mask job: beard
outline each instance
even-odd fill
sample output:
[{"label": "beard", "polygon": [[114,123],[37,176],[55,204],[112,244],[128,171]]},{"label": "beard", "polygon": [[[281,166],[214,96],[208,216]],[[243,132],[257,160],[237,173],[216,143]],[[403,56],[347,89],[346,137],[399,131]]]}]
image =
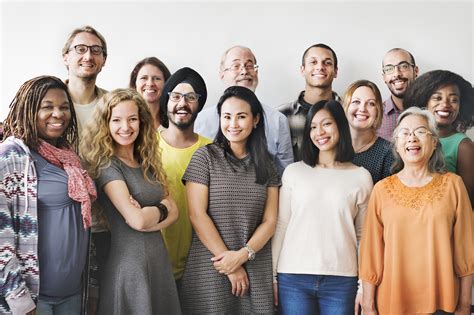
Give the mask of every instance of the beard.
[{"label": "beard", "polygon": [[187,121],[176,121],[174,118],[175,113],[176,115],[176,111],[174,112],[168,112],[168,116],[169,122],[177,127],[178,129],[183,130],[187,129],[192,126],[193,126],[195,120],[196,120],[198,113],[199,112],[194,112],[194,113],[189,110],[186,110],[191,113],[191,118]]}]

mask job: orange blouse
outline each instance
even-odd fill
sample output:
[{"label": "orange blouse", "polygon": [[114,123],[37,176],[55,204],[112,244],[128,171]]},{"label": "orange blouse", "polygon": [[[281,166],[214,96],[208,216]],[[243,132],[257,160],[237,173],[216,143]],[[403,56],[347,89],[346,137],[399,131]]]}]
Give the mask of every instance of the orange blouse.
[{"label": "orange blouse", "polygon": [[407,314],[432,313],[438,310],[453,312],[457,304],[460,278],[474,273],[473,225],[471,215],[472,208],[465,186],[460,177],[452,173],[434,175],[430,183],[422,187],[406,187],[395,174],[376,184],[371,195],[367,211],[360,251],[359,278],[376,286],[376,304],[380,314]]}]

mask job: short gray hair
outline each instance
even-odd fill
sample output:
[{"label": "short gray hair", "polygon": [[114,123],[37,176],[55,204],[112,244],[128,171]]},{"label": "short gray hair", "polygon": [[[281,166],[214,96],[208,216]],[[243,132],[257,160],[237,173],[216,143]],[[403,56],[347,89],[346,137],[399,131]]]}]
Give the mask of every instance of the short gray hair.
[{"label": "short gray hair", "polygon": [[442,173],[446,172],[446,168],[444,156],[441,148],[441,144],[439,140],[439,134],[435,118],[431,112],[427,110],[416,107],[410,107],[401,113],[397,120],[397,124],[392,136],[394,161],[392,165],[392,173],[394,174],[400,171],[404,168],[404,163],[396,149],[397,134],[400,128],[399,126],[403,119],[411,115],[419,116],[425,119],[428,124],[428,128],[431,133],[431,135],[436,142],[436,147],[428,163],[428,167],[429,171],[435,173],[435,172]]}]

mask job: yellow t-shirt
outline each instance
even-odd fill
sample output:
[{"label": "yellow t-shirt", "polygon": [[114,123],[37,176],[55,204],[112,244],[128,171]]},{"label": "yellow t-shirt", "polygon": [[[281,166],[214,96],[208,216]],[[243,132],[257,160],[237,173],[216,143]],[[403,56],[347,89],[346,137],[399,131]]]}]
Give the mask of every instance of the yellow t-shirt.
[{"label": "yellow t-shirt", "polygon": [[161,160],[163,169],[167,177],[168,188],[171,195],[175,201],[179,210],[179,219],[172,225],[162,230],[162,234],[166,245],[171,262],[175,279],[180,279],[183,274],[187,256],[191,245],[192,237],[192,226],[189,219],[186,195],[185,187],[181,180],[184,173],[195,151],[200,147],[212,142],[213,141],[199,135],[198,141],[190,147],[184,148],[175,148],[166,143],[159,133],[157,133],[161,150]]}]

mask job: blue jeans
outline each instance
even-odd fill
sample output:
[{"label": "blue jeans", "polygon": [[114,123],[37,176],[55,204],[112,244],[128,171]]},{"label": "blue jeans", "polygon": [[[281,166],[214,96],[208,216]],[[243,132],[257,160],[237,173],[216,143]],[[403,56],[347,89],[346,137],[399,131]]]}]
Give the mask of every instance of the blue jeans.
[{"label": "blue jeans", "polygon": [[72,296],[61,299],[57,301],[47,301],[39,299],[37,304],[36,311],[36,315],[80,315],[81,311],[82,294],[78,294]]},{"label": "blue jeans", "polygon": [[278,290],[280,309],[283,314],[292,314],[339,315],[354,315],[355,298],[357,293],[357,277],[322,275],[292,274],[278,273]]}]

